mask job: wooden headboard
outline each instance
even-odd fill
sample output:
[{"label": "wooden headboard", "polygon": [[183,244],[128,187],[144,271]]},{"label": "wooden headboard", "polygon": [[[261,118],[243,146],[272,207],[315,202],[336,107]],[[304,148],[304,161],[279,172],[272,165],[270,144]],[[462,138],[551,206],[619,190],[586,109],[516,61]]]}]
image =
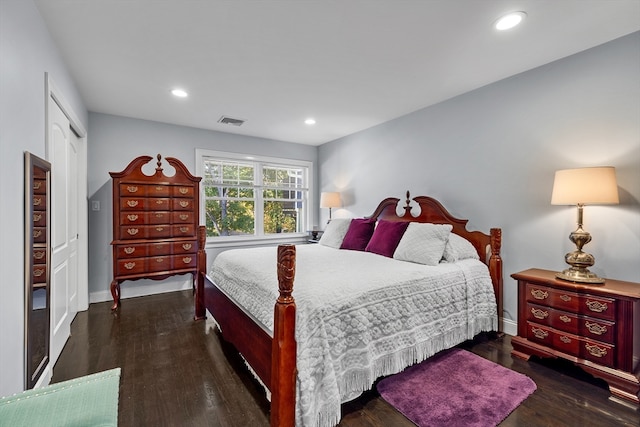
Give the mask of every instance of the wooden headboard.
[{"label": "wooden headboard", "polygon": [[[469,220],[457,218],[450,214],[439,201],[427,196],[420,196],[412,198],[407,190],[405,204],[402,208],[404,212],[399,217],[397,210],[400,199],[391,197],[383,200],[369,217],[381,220],[407,222],[415,222],[441,224],[452,224],[452,231],[469,241],[477,251],[481,261],[488,266],[491,277],[498,306],[498,317],[502,316],[503,301],[502,290],[503,283],[502,266],[502,260],[500,255],[501,245],[501,228],[491,228],[489,235],[479,231],[470,231],[465,228]],[[413,200],[419,206],[419,213],[411,205]]]}]

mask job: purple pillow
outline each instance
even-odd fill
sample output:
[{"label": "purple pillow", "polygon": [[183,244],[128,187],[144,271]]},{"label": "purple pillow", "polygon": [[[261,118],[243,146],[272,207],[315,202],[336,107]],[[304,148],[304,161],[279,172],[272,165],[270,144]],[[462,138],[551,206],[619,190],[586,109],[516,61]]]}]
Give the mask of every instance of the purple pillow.
[{"label": "purple pillow", "polygon": [[364,250],[388,257],[392,257],[404,233],[408,226],[409,222],[395,222],[383,220],[380,220],[368,244]]},{"label": "purple pillow", "polygon": [[345,235],[342,243],[340,249],[345,249],[363,251],[366,247],[374,231],[375,224],[375,220],[366,218],[357,218],[352,220],[346,234]]}]

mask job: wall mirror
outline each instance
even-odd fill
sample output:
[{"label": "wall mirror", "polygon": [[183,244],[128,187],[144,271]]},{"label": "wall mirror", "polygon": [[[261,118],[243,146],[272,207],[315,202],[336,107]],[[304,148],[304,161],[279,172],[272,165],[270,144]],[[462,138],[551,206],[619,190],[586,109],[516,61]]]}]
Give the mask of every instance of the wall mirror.
[{"label": "wall mirror", "polygon": [[50,309],[50,235],[49,231],[50,219],[50,163],[28,152],[25,152],[25,303],[25,389],[32,389],[49,363]]}]

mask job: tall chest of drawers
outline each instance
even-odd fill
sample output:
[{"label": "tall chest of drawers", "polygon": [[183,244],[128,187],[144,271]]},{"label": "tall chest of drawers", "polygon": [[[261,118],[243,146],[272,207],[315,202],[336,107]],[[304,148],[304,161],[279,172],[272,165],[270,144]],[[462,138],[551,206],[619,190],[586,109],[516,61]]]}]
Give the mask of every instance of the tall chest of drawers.
[{"label": "tall chest of drawers", "polygon": [[531,269],[511,275],[518,282],[518,336],[512,338],[513,355],[526,359],[533,355],[541,357],[559,357],[572,361],[591,374],[608,382],[612,394],[639,404],[640,395],[640,284],[607,279],[604,284],[593,285],[572,283],[555,278],[555,272],[541,269]]},{"label": "tall chest of drawers", "polygon": [[113,280],[110,285],[114,303],[112,309],[117,309],[120,298],[120,285],[124,280],[150,279],[161,280],[173,275],[191,273],[195,276],[197,272],[197,235],[199,207],[199,183],[201,178],[191,175],[187,168],[177,159],[170,157],[164,159],[176,172],[165,175],[162,166],[162,156],[158,154],[154,175],[146,175],[142,168],[154,158],[147,156],[141,156],[135,159],[121,172],[110,172],[113,188]]}]

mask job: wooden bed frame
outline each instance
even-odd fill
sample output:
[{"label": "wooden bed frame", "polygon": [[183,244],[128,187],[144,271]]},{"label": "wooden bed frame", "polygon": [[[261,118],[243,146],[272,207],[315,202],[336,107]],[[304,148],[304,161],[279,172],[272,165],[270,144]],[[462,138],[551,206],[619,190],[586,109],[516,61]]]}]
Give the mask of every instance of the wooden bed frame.
[{"label": "wooden bed frame", "polygon": [[[294,426],[296,397],[296,354],[295,327],[296,305],[292,295],[295,272],[295,245],[279,245],[278,250],[278,278],[280,295],[275,303],[273,338],[270,332],[254,322],[251,316],[227,297],[207,276],[205,245],[206,235],[205,226],[200,226],[198,234],[198,272],[195,302],[195,320],[205,319],[205,308],[214,316],[221,329],[223,338],[234,345],[247,361],[256,374],[271,392],[270,426]],[[478,231],[467,231],[466,226],[468,220],[455,218],[435,199],[423,195],[412,199],[407,191],[403,216],[396,215],[399,198],[385,198],[369,217],[391,221],[451,224],[454,232],[470,241],[477,251],[482,261],[488,266],[497,302],[498,320],[502,310],[502,261],[500,256],[501,242],[501,229],[493,227],[488,235]],[[411,216],[412,200],[420,206],[420,213],[416,216]]]}]

